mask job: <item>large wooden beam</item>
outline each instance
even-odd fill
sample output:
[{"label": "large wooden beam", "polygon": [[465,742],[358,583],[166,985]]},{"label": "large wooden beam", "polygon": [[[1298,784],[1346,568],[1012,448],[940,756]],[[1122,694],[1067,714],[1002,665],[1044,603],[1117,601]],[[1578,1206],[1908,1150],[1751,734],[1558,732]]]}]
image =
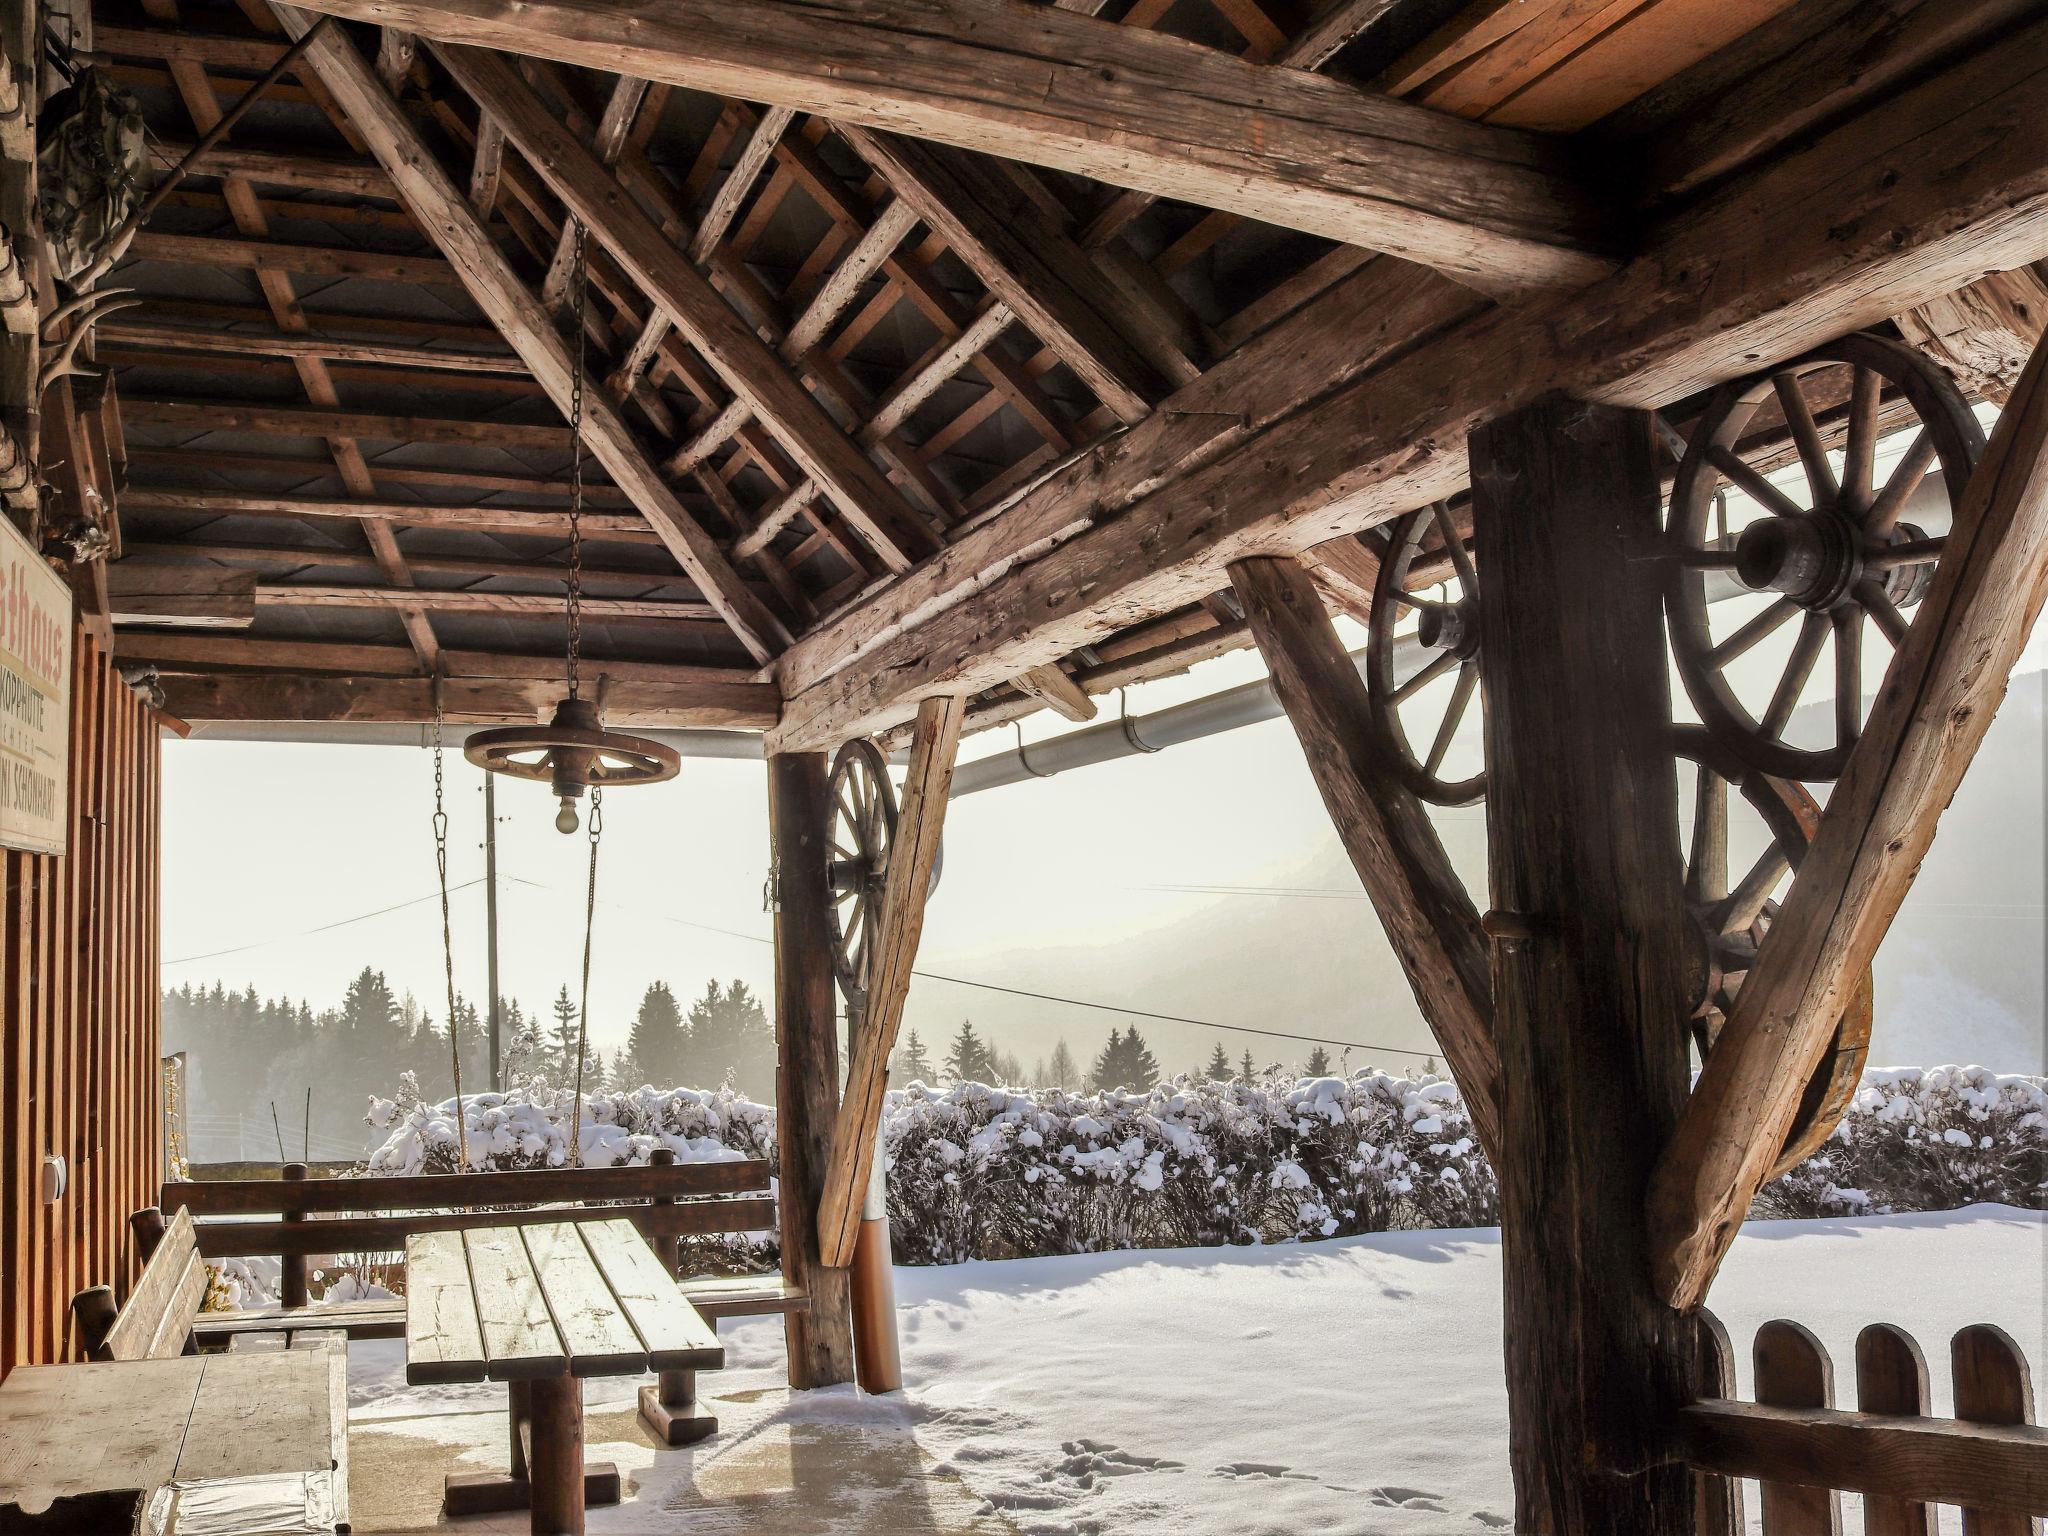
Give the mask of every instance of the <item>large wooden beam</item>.
[{"label": "large wooden beam", "polygon": [[768,759],[770,828],[775,879],[775,1015],[778,1051],[777,1088],[780,1191],[778,1203],[784,1277],[809,1296],[809,1310],[788,1315],[785,1325],[790,1386],[812,1388],[852,1381],[855,1365],[850,1316],[850,1283],[847,1269],[822,1263],[816,1214],[826,1183],[838,1097],[838,1044],[828,876],[829,816],[826,763],[822,754],[788,754]]},{"label": "large wooden beam", "polygon": [[136,396],[122,399],[123,420],[132,425],[158,425],[185,428],[195,432],[230,431],[324,439],[343,436],[396,442],[457,444],[463,446],[567,451],[570,435],[562,426],[499,422],[481,419],[403,416],[328,408],[223,400]]},{"label": "large wooden beam", "polygon": [[[164,672],[326,672],[364,677],[414,677],[423,675],[417,655],[407,646],[287,639],[269,636],[174,633],[126,629],[115,634],[115,654],[124,661],[153,664]],[[667,661],[602,657],[589,659],[589,673],[616,682],[656,684],[672,688],[686,701],[695,689],[752,683],[752,668],[713,667]],[[564,661],[559,651],[534,654],[446,649],[440,655],[445,677],[560,684]]]},{"label": "large wooden beam", "polygon": [[950,147],[848,126],[841,131],[910,209],[938,234],[1002,304],[1052,350],[1122,422],[1136,423],[1170,390],[1169,374],[1125,335],[1121,320],[1131,306],[1087,254],[994,165]]},{"label": "large wooden beam", "polygon": [[[560,618],[564,600],[560,594],[487,590],[449,590],[280,582],[255,583],[254,600],[258,608],[340,608]],[[581,612],[590,620],[604,622],[644,621],[665,626],[720,621],[711,605],[700,600],[622,598],[586,594],[581,597]],[[236,577],[224,571],[221,575],[232,585]]]},{"label": "large wooden beam", "polygon": [[[2036,19],[1933,76],[1879,99],[1658,227],[1640,257],[1583,293],[1473,315],[1438,297],[1433,323],[1412,316],[1402,339],[1425,338],[1391,360],[1337,376],[1316,336],[1350,334],[1338,318],[1377,277],[1377,262],[1277,326],[1306,349],[1299,358],[1262,353],[1264,392],[1225,360],[1098,458],[1064,468],[920,569],[809,636],[783,660],[786,748],[892,727],[926,694],[982,689],[1217,589],[1228,562],[1251,554],[1292,554],[1461,489],[1467,432],[1554,389],[1606,403],[1652,408],[1945,294],[1983,274],[2048,254],[2048,142],[2014,127],[2048,117],[2048,19]],[[1240,411],[1190,452],[1184,412]],[[1121,502],[1104,504],[1110,470],[1123,488]],[[1266,415],[1266,394],[1303,406]]]},{"label": "large wooden beam", "polygon": [[2037,348],[1967,487],[1933,583],[1897,653],[1804,861],[1698,1082],[1677,1136],[1658,1168],[1649,1201],[1655,1283],[1672,1305],[1699,1305],[1796,1114],[1801,1092],[1858,980],[1864,975],[1932,842],[1938,823],[2003,699],[2009,676],[2048,595],[2048,348]]},{"label": "large wooden beam", "polygon": [[96,348],[133,347],[237,356],[318,357],[332,362],[369,364],[378,366],[525,376],[525,365],[517,357],[469,348],[447,348],[349,339],[328,333],[268,334],[117,321],[101,324],[95,331]]},{"label": "large wooden beam", "polygon": [[[404,501],[373,501],[281,495],[170,490],[141,487],[123,492],[124,511],[218,517],[245,517],[318,520],[345,519],[412,526],[459,528],[485,532],[567,536],[567,512],[509,506],[449,505]],[[582,514],[583,534],[611,539],[637,540],[654,537],[645,520],[636,513],[601,511]]]},{"label": "large wooden beam", "polygon": [[[238,672],[206,674],[161,675],[168,713],[187,721],[430,722],[436,717],[435,685],[431,679]],[[668,683],[619,682],[606,689],[606,722],[626,727],[761,730],[776,718],[773,691],[761,684],[723,683],[686,687]],[[562,694],[562,680],[559,675],[529,679],[445,678],[440,700],[448,722],[463,724],[530,723],[546,718]],[[601,663],[586,661],[587,673],[603,672]]]},{"label": "large wooden beam", "polygon": [[894,1048],[921,934],[930,879],[940,848],[946,804],[967,701],[954,697],[927,700],[919,710],[871,955],[866,997],[851,1040],[847,1081],[832,1134],[830,1165],[818,1206],[817,1225],[821,1262],[842,1269],[852,1262],[873,1160],[890,1056]]},{"label": "large wooden beam", "polygon": [[799,110],[1040,164],[1385,251],[1498,287],[1583,283],[1605,268],[1591,206],[1554,147],[1531,136],[1462,121],[1305,72],[1251,63],[1164,35],[1011,0],[648,0],[627,14],[600,0],[537,0],[511,11],[494,0],[320,0],[317,10],[407,26],[428,37],[539,56]]},{"label": "large wooden beam", "polygon": [[1494,1037],[1500,1060],[1500,1186],[1511,1458],[1517,1491],[1517,1531],[1693,1536],[1689,1476],[1666,1452],[1665,1425],[1689,1396],[1693,1326],[1651,1293],[1642,1192],[1679,1116],[1688,1077],[1683,976],[1690,935],[1683,899],[1660,586],[1651,578],[1661,544],[1651,416],[1554,398],[1484,427],[1471,438],[1476,562],[1488,574],[1481,609],[1490,893],[1498,918],[1492,963]]},{"label": "large wooden beam", "polygon": [[595,156],[554,117],[506,60],[485,51],[435,44],[436,55],[544,180],[681,332],[891,569],[901,570],[938,547],[938,538],[868,458],[862,447],[840,430],[799,379],[753,331]]},{"label": "large wooden beam", "polygon": [[1234,564],[1229,573],[1279,699],[1294,727],[1321,797],[1468,1106],[1486,1152],[1500,1157],[1498,1100],[1500,1068],[1494,1044],[1487,960],[1477,912],[1451,864],[1421,802],[1388,772],[1372,731],[1363,681],[1337,635],[1313,581],[1298,561],[1261,558]]},{"label": "large wooden beam", "polygon": [[[492,239],[462,189],[458,189],[345,34],[328,29],[303,55],[380,162],[421,229],[434,240],[476,302],[566,416],[572,395],[573,357],[547,314]],[[785,647],[790,636],[780,621],[741,581],[709,533],[697,523],[637,443],[625,421],[597,389],[584,392],[584,434],[591,453],[629,497],[751,653],[764,662]],[[311,29],[313,18],[288,6],[275,6],[279,18],[295,39]]]},{"label": "large wooden beam", "polygon": [[1964,394],[2004,405],[2048,324],[2048,281],[2036,265],[1991,276],[1895,317],[1902,336],[1925,353],[1950,376]]}]

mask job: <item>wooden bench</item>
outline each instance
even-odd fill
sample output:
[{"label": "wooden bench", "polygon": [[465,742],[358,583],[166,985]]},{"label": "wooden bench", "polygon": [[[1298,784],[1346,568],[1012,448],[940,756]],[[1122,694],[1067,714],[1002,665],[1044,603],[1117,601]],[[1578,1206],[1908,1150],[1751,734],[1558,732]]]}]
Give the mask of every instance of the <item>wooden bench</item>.
[{"label": "wooden bench", "polygon": [[[402,1298],[329,1304],[308,1301],[309,1260],[316,1255],[403,1251],[408,1238],[423,1233],[497,1226],[622,1218],[633,1221],[674,1270],[686,1237],[771,1229],[777,1224],[768,1163],[757,1160],[679,1164],[665,1148],[644,1166],[306,1180],[303,1165],[287,1165],[284,1179],[164,1184],[161,1210],[138,1212],[132,1221],[141,1251],[150,1254],[169,1212],[195,1217],[199,1252],[206,1258],[276,1256],[282,1261],[279,1303],[200,1317],[194,1331],[203,1346],[255,1335],[334,1329],[351,1338],[402,1338],[406,1327]],[[772,1273],[683,1281],[680,1288],[706,1319],[802,1311],[809,1305],[805,1293]]]},{"label": "wooden bench", "polygon": [[[198,1375],[168,1383],[189,1414],[179,1433],[187,1439],[195,1423],[206,1430],[218,1418],[222,1448],[192,1462],[224,1471],[241,1465],[232,1440],[234,1402],[262,1401],[278,1423],[292,1425],[289,1445],[317,1450],[289,1452],[290,1472],[318,1479],[321,1506],[332,1511],[334,1529],[347,1530],[346,1335],[342,1330],[305,1328],[288,1333],[277,1330],[239,1334],[229,1344],[237,1356],[252,1356],[221,1367],[234,1377],[208,1384],[199,1361],[191,1362]],[[166,1226],[125,1304],[117,1306],[110,1287],[93,1287],[73,1297],[73,1311],[89,1360],[101,1363],[164,1362],[197,1352],[194,1330],[208,1294],[209,1274],[191,1214],[182,1210]],[[268,1362],[256,1356],[290,1350],[291,1358]],[[177,1463],[177,1481],[190,1482],[182,1456]]]}]

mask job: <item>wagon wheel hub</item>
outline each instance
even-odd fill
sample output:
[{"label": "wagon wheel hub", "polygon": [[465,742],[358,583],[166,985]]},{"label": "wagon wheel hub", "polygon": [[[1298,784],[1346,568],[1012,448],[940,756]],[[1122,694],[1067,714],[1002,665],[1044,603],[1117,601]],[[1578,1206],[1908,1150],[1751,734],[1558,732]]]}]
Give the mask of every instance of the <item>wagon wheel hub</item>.
[{"label": "wagon wheel hub", "polygon": [[1479,654],[1481,629],[1477,597],[1468,597],[1453,605],[1427,608],[1420,612],[1417,619],[1417,639],[1420,645],[1431,650],[1451,653],[1461,661],[1475,658]]},{"label": "wagon wheel hub", "polygon": [[1735,569],[1738,579],[1751,590],[1780,592],[1811,612],[1826,613],[1849,602],[1864,573],[1859,528],[1844,512],[1832,508],[1796,517],[1779,516],[1760,519],[1744,529],[1737,540]]}]

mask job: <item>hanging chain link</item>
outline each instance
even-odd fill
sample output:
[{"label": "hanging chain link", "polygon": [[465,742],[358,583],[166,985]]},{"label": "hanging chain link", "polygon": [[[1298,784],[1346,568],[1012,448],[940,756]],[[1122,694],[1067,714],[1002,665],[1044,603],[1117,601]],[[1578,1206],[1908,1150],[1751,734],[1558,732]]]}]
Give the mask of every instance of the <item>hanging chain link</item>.
[{"label": "hanging chain link", "polygon": [[571,381],[570,422],[572,433],[571,505],[569,512],[569,568],[565,593],[567,692],[571,699],[578,697],[580,684],[582,529],[581,525],[584,497],[584,449],[583,432],[587,361],[586,317],[588,281],[587,230],[580,218],[574,222],[570,317],[574,332],[574,357]]},{"label": "hanging chain link", "polygon": [[588,828],[589,856],[586,896],[586,924],[581,979],[581,996],[579,1007],[578,1051],[575,1084],[573,1153],[576,1167],[582,1165],[582,1144],[581,1127],[584,1097],[584,1071],[588,1048],[587,1039],[588,995],[592,965],[595,897],[597,885],[598,854],[603,827],[602,785],[592,785]]},{"label": "hanging chain link", "polygon": [[441,675],[437,671],[433,685],[434,716],[432,734],[432,753],[434,784],[434,807],[432,823],[439,886],[447,999],[447,1014],[460,1167],[466,1173],[469,1169],[461,1077],[460,1047],[454,974],[448,876],[447,817],[444,798],[443,733],[444,713]]}]

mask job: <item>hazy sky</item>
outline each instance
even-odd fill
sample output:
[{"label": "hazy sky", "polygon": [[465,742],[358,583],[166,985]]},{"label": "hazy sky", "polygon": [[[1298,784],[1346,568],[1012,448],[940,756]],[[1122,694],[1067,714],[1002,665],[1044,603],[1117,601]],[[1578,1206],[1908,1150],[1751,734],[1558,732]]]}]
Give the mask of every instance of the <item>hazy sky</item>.
[{"label": "hazy sky", "polygon": [[[1131,1008],[1356,1043],[1350,1065],[1410,1066],[1433,1047],[1331,831],[1289,727],[1277,720],[1163,751],[961,798],[948,811],[944,875],[930,909],[906,1021],[936,1047],[967,1016],[1029,1064],[1063,1036],[1084,1063]],[[166,985],[215,980],[331,1007],[363,964],[374,964],[439,1018],[444,988],[430,828],[430,754],[418,748],[168,741],[165,747],[163,955]],[[687,759],[678,780],[609,797],[601,862],[591,1035],[607,1052],[621,1044],[644,986],[662,978],[687,1002],[714,976],[770,991],[765,768],[758,762]],[[580,964],[587,840],[555,833],[545,787],[506,781],[498,792],[502,990],[541,1008]],[[452,732],[447,756],[457,988],[474,999],[485,995],[481,782]],[[1308,1046],[1161,1020],[1138,1020],[1167,1070],[1196,1066],[1216,1040],[1263,1060],[1298,1061]],[[1264,675],[1249,651],[1131,691],[1137,715]],[[1482,883],[1483,807],[1443,813],[1440,824],[1468,883]],[[2011,851],[1938,842],[1928,866],[1954,873]],[[1021,998],[935,978],[950,977],[1109,1005],[1110,1012]],[[2041,908],[2029,897],[2015,933],[2034,955],[2042,950]],[[1015,750],[1013,730],[969,738],[962,758]],[[1027,741],[1078,729],[1046,712],[1024,724]],[[2048,662],[2048,637],[2037,631],[2021,670]],[[1819,667],[1806,700],[1825,698],[1829,667]],[[1458,753],[1477,753],[1475,709]],[[2006,1070],[2040,1070],[2034,1060],[1985,1063]],[[1363,631],[1342,623],[1347,645],[1363,644]]]}]

